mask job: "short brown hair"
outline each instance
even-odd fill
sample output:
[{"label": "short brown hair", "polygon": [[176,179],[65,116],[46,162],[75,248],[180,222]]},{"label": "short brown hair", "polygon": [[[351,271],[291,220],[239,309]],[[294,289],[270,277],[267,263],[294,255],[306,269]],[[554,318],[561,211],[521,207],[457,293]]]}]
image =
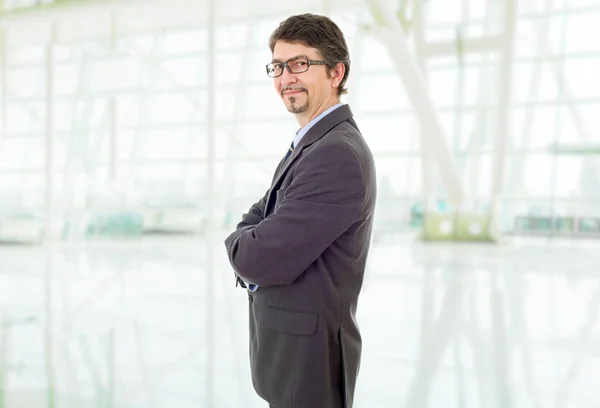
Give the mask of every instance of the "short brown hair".
[{"label": "short brown hair", "polygon": [[321,54],[329,69],[333,69],[338,63],[343,63],[345,67],[345,73],[338,87],[338,96],[347,93],[347,89],[344,86],[348,77],[350,69],[350,61],[348,48],[345,39],[344,35],[340,29],[332,20],[325,16],[317,15],[308,13],[289,17],[285,21],[281,22],[277,28],[271,35],[269,41],[269,46],[272,53],[278,40],[290,43],[300,43],[310,47],[316,48]]}]

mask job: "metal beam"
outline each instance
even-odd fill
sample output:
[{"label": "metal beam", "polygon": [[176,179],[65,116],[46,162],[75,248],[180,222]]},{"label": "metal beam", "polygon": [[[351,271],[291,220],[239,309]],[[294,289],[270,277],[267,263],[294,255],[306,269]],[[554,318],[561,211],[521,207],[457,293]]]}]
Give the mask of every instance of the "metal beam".
[{"label": "metal beam", "polygon": [[555,154],[571,155],[576,156],[600,156],[600,143],[565,143],[563,144],[555,143],[548,146],[548,151]]},{"label": "metal beam", "polygon": [[422,137],[427,138],[428,148],[431,152],[439,169],[440,176],[444,185],[450,202],[457,208],[464,202],[465,191],[452,155],[448,146],[441,123],[432,100],[427,91],[423,77],[415,60],[411,54],[402,28],[392,12],[384,8],[383,3],[379,0],[370,0],[372,13],[379,19],[380,26],[368,27],[365,31],[375,37],[386,47],[395,66],[399,73],[415,112],[424,130]]},{"label": "metal beam", "polygon": [[[491,35],[475,38],[470,38],[462,40],[460,44],[462,53],[483,53],[497,50],[501,50],[505,42],[504,36],[500,35]],[[426,57],[451,56],[456,55],[457,51],[457,43],[454,39],[448,41],[430,42],[424,44],[423,52]]]},{"label": "metal beam", "polygon": [[[124,3],[124,0],[54,0],[51,2],[42,2],[38,0],[32,4],[24,6],[8,8],[4,1],[0,1],[0,22],[9,19],[13,19],[22,16],[37,13],[46,13],[52,11],[63,11],[90,5],[98,5],[107,4]],[[137,0],[140,2],[144,0]]]}]

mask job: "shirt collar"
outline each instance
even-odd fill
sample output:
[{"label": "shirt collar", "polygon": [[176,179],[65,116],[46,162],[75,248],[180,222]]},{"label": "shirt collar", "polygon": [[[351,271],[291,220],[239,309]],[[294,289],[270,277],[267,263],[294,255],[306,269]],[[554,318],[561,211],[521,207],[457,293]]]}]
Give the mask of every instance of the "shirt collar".
[{"label": "shirt collar", "polygon": [[343,103],[339,103],[324,111],[319,115],[312,120],[306,125],[302,128],[298,130],[295,137],[293,141],[294,149],[306,133],[319,121],[327,115],[343,105]]}]

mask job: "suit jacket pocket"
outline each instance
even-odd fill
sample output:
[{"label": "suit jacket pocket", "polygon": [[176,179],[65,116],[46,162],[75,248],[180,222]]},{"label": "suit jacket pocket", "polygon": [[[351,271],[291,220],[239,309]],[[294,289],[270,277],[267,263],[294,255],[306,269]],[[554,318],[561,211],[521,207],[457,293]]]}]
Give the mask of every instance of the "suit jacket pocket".
[{"label": "suit jacket pocket", "polygon": [[272,306],[267,306],[266,319],[266,326],[274,330],[291,334],[308,336],[312,335],[316,332],[318,319],[318,314],[315,312],[288,309]]}]

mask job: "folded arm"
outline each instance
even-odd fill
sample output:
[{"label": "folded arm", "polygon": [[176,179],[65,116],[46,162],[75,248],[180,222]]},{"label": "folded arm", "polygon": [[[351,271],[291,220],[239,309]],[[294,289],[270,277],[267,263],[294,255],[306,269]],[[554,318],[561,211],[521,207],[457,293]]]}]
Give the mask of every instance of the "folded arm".
[{"label": "folded arm", "polygon": [[236,227],[236,230],[249,226],[254,226],[260,223],[264,218],[265,205],[269,192],[268,190],[264,197],[259,200],[259,201],[252,205],[248,212],[242,215],[242,219]]},{"label": "folded arm", "polygon": [[305,155],[294,169],[294,179],[285,192],[285,196],[274,212],[254,226],[247,224],[233,233],[225,240],[229,259],[238,276],[244,280],[263,286],[289,284],[295,281],[321,254],[330,245],[356,221],[364,199],[364,179],[359,159],[350,147],[340,142],[330,142],[321,146],[316,147]]},{"label": "folded arm", "polygon": [[[251,206],[247,213],[242,215],[242,220],[237,224],[236,228],[236,232],[246,228],[255,226],[261,222],[264,218],[265,206],[269,191],[268,189],[265,196],[260,200]],[[236,272],[235,276],[236,280],[236,286],[239,285],[243,287],[243,288],[247,288],[247,283],[242,280]]]}]

